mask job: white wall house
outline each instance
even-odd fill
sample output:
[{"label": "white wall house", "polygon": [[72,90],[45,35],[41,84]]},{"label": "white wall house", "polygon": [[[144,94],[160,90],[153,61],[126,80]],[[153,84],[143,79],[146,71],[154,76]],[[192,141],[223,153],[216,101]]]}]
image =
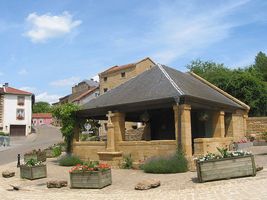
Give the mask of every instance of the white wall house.
[{"label": "white wall house", "polygon": [[0,116],[1,114],[0,121],[0,131],[2,131],[6,133],[10,133],[11,136],[27,136],[31,131],[32,108],[32,93],[31,93],[13,88],[8,86],[8,84],[6,84],[1,88],[0,89]]}]

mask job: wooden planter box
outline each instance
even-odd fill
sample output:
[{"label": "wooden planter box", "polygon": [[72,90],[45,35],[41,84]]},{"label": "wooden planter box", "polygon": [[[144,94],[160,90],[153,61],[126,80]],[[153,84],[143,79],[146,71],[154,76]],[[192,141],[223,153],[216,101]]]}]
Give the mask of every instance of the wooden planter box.
[{"label": "wooden planter box", "polygon": [[85,188],[96,189],[100,189],[104,187],[112,184],[111,170],[110,169],[108,170],[103,172],[99,171],[87,172],[71,172],[70,175],[70,180],[71,188]]},{"label": "wooden planter box", "polygon": [[31,159],[34,159],[38,161],[45,162],[46,160],[46,155],[45,151],[40,152],[31,154],[24,154],[24,161],[25,163]]},{"label": "wooden planter box", "polygon": [[197,161],[196,164],[197,170],[197,174],[199,182],[211,181],[214,180],[227,179],[239,177],[251,176],[255,176],[256,174],[256,169],[255,165],[254,156],[252,155],[247,155],[247,156],[228,158],[215,160],[205,161]]},{"label": "wooden planter box", "polygon": [[47,169],[46,165],[36,166],[34,166],[30,167],[25,165],[21,165],[20,168],[20,177],[23,178],[29,179],[31,180],[43,178],[47,177]]}]

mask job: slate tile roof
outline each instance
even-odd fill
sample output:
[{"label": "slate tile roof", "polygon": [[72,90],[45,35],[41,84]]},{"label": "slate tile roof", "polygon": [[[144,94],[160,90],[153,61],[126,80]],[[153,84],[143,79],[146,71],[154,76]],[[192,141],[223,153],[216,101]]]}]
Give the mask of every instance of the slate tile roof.
[{"label": "slate tile roof", "polygon": [[241,105],[234,101],[208,85],[202,82],[189,73],[184,73],[172,68],[165,66],[160,65],[156,65],[156,66],[131,79],[115,88],[114,88],[85,104],[82,108],[82,110],[86,110],[116,106],[117,107],[121,105],[127,105],[135,103],[150,102],[150,101],[172,99],[177,102],[182,97],[191,97],[196,98],[203,101],[212,102],[236,108],[243,108]]}]

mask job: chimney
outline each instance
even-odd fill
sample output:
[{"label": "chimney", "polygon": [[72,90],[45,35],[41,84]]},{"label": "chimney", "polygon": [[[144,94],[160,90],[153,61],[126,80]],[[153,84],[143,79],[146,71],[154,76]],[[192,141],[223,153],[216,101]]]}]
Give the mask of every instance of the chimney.
[{"label": "chimney", "polygon": [[8,87],[9,85],[10,84],[6,83],[5,82],[4,87]]}]

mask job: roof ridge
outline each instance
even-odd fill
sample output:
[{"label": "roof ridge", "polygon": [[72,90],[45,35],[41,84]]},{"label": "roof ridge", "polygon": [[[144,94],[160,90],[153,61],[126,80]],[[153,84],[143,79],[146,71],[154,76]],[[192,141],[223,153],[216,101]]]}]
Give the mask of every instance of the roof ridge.
[{"label": "roof ridge", "polygon": [[157,65],[162,72],[171,84],[180,95],[184,95],[184,93],[181,89],[173,80],[166,71],[161,64],[158,63]]}]

